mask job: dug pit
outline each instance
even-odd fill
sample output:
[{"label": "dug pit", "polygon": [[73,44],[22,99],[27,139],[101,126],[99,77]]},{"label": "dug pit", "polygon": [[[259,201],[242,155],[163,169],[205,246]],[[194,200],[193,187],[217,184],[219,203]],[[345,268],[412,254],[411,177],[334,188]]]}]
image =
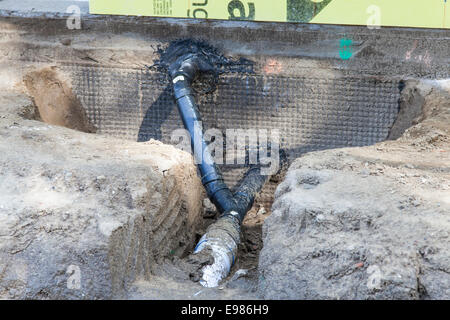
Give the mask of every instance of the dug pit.
[{"label": "dug pit", "polygon": [[63,74],[55,67],[50,67],[27,73],[24,78],[24,83],[26,88],[36,107],[34,111],[27,111],[24,115],[32,119],[37,119],[49,124],[61,126],[83,132],[91,133],[95,133],[96,129],[90,122],[80,101],[73,92],[69,80],[64,78]]},{"label": "dug pit", "polygon": [[[262,228],[265,219],[270,216],[273,197],[272,191],[284,179],[285,171],[273,177],[264,191],[257,199],[253,208],[247,215],[242,227],[242,242],[240,246],[237,262],[222,287],[228,289],[227,294],[217,290],[204,291],[189,282],[196,279],[195,271],[207,261],[185,260],[192,252],[193,247],[208,225],[214,221],[215,211],[207,201],[202,202],[207,205],[203,208],[204,217],[201,222],[196,224],[195,237],[187,244],[181,245],[187,249],[181,251],[174,249],[166,253],[156,253],[162,260],[152,268],[153,282],[148,282],[148,277],[136,278],[135,283],[130,289],[130,298],[142,297],[149,298],[161,297],[162,283],[169,282],[175,287],[182,285],[186,289],[174,297],[205,298],[203,294],[192,295],[199,292],[212,294],[219,298],[224,297],[231,292],[239,297],[257,297],[260,278],[258,269],[260,252],[263,247]],[[34,102],[36,109],[24,109],[23,114],[30,119],[39,117],[43,122],[91,133],[96,131],[104,136],[114,136],[113,132],[122,132],[131,135],[135,127],[127,125],[119,118],[123,115],[118,109],[116,114],[113,109],[105,109],[100,105],[89,105],[96,100],[86,99],[86,93],[80,93],[81,87],[72,88],[72,83],[80,86],[80,79],[69,79],[71,73],[64,73],[64,68],[51,67],[28,73],[24,78],[25,85]],[[417,88],[418,82],[408,80],[405,84],[398,87],[402,90],[396,105],[398,116],[381,118],[389,120],[380,132],[380,137],[393,139],[401,136],[406,129],[420,121],[423,112],[424,98]],[[142,132],[147,132],[161,121],[158,108],[167,107],[174,102],[170,97],[170,91],[164,90],[162,94],[163,99],[149,108],[139,128],[138,140],[142,140]],[[199,94],[198,100],[206,104],[201,106],[208,120],[208,102],[213,96],[216,103],[226,97],[222,97],[220,87],[214,92],[205,91]],[[232,183],[240,169],[236,167],[230,171],[223,165],[228,180]],[[292,149],[292,144],[284,144],[291,147],[291,161],[297,156],[306,152],[309,148],[297,150]],[[311,150],[325,148],[325,146],[308,146]],[[167,136],[162,134],[154,136],[167,141]],[[101,87],[97,87],[92,90],[100,90],[97,95],[104,96],[105,92],[101,94]],[[201,184],[196,193],[203,193]],[[152,111],[154,118],[149,118],[149,111]],[[295,141],[289,135],[286,140]],[[146,97],[141,96],[141,105]],[[119,101],[122,107],[126,101]],[[358,114],[348,113],[347,117]],[[174,119],[173,125],[179,122]],[[167,295],[173,297],[173,293]],[[221,84],[226,87],[226,83]]]}]

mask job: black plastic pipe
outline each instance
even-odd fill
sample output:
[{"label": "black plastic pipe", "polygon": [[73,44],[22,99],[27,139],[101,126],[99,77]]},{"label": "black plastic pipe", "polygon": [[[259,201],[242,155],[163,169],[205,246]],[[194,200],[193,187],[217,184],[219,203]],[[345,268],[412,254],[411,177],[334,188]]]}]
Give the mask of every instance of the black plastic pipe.
[{"label": "black plastic pipe", "polygon": [[174,94],[180,115],[185,128],[190,132],[191,144],[195,157],[202,160],[198,165],[201,176],[201,181],[207,192],[208,197],[214,204],[218,210],[221,217],[232,216],[238,220],[240,225],[244,219],[246,214],[251,208],[255,198],[269,177],[261,174],[260,166],[250,168],[234,194],[230,190],[224,182],[222,174],[215,163],[204,137],[201,125],[201,117],[197,106],[192,88],[192,83],[199,72],[213,71],[213,66],[209,64],[208,60],[199,53],[191,53],[182,55],[169,66],[169,70],[172,81]]}]

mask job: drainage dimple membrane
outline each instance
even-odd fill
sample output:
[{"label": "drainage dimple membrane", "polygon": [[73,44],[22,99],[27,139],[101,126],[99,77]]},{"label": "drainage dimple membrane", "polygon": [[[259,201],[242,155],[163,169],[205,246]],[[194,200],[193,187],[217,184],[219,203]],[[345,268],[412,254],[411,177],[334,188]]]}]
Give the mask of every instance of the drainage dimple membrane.
[{"label": "drainage dimple membrane", "polygon": [[[370,145],[386,139],[397,115],[401,84],[396,80],[381,80],[357,76],[327,79],[303,76],[289,77],[274,75],[244,74],[225,74],[220,76],[216,91],[196,96],[203,119],[204,129],[217,128],[224,132],[228,129],[265,129],[269,131],[276,129],[280,132],[280,147],[286,150],[289,158],[293,159],[308,151],[341,147]],[[123,69],[65,65],[63,69],[70,74],[74,91],[86,109],[89,119],[97,128],[98,133],[131,140],[146,141],[152,138],[170,144],[173,131],[183,128],[166,75],[149,70]],[[232,188],[238,181],[244,172],[243,165],[225,165],[221,166],[227,184]],[[260,201],[270,203],[272,198],[275,185],[270,183],[264,188]]]}]

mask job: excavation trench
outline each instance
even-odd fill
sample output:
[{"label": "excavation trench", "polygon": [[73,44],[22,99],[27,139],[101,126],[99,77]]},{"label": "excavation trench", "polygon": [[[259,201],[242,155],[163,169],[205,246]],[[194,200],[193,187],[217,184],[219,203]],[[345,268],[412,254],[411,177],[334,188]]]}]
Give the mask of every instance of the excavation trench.
[{"label": "excavation trench", "polygon": [[[82,16],[82,30],[66,29],[67,14],[2,11],[0,32],[3,40],[0,52],[2,87],[11,88],[21,81],[36,105],[22,110],[23,117],[96,134],[91,136],[104,142],[111,138],[112,144],[138,142],[153,144],[152,139],[183,148],[183,127],[167,72],[152,66],[171,40],[192,37],[205,40],[220,50],[226,59],[215,61],[223,64],[227,58],[237,63],[219,75],[208,73],[193,85],[205,132],[221,137],[224,145],[223,164],[219,164],[226,183],[233,191],[248,168],[246,164],[226,161],[227,137],[235,135],[242,136],[269,135],[278,130],[280,148],[286,151],[289,161],[318,150],[369,146],[388,139],[397,139],[409,127],[423,119],[423,92],[416,90],[416,83],[405,79],[445,79],[449,77],[447,40],[448,33],[445,29],[384,28],[368,31],[366,27],[288,23],[284,24],[259,22],[182,20],[123,16]],[[189,275],[178,267],[187,258],[218,213],[205,201],[205,217],[197,224],[196,239],[167,248],[160,244],[167,238],[162,233],[157,240],[157,263],[135,296],[145,298],[254,298],[254,295],[227,294],[226,290],[195,295],[179,286],[193,285]],[[252,209],[247,214],[241,229],[243,235],[236,261],[226,282],[229,289],[243,287],[247,293],[256,287],[258,260],[262,246],[261,225],[271,213],[275,190],[284,177],[283,172],[268,181],[256,199]],[[37,266],[43,288],[36,297],[46,297],[48,279],[61,279],[66,267],[67,255],[73,253],[65,248],[61,252],[61,264],[36,264],[37,259],[31,259],[30,266]],[[26,132],[16,141],[29,142],[36,152],[53,153],[48,143],[42,150],[32,142],[52,141],[30,127],[33,123],[24,120]],[[82,252],[74,259],[83,268],[92,268],[103,277],[105,267],[97,268],[98,252]],[[351,58],[343,61],[340,56],[340,38],[353,41]],[[6,129],[2,133],[6,139],[21,126],[1,117]],[[74,291],[65,291],[67,278],[63,279],[54,296],[74,297]],[[35,239],[26,255],[45,253],[45,242],[38,246]],[[78,230],[65,234],[62,242],[72,248]],[[142,239],[136,233],[146,233],[139,225],[127,230],[131,235],[127,240]],[[52,128],[51,132],[63,132],[64,137],[55,137],[61,149],[71,132]],[[119,192],[123,205],[119,210],[124,217],[128,217],[126,192]],[[181,218],[163,214],[158,219],[182,224]],[[301,185],[307,191],[317,187],[317,181],[310,179]],[[253,269],[249,277],[234,278],[240,269]],[[425,135],[422,140],[426,150],[427,140],[439,139],[439,130],[431,136]],[[19,175],[28,169],[28,164],[19,156]],[[43,240],[53,241],[58,232],[44,233]],[[29,244],[28,233],[24,233],[18,247]],[[83,135],[73,132],[76,142],[84,146]],[[127,157],[123,155],[120,172],[126,172]],[[4,150],[13,155],[16,148],[3,144]],[[127,247],[118,235],[113,245]],[[166,207],[178,206],[177,199],[170,199]],[[82,219],[73,219],[72,224],[81,229]],[[131,180],[139,182],[141,171],[136,171]],[[108,293],[94,285],[102,293],[93,297],[108,297]],[[278,248],[275,240],[272,247],[267,240],[264,249]],[[95,177],[95,185],[101,184],[105,177]],[[289,248],[282,254],[288,261],[290,257]],[[64,163],[61,168],[50,161],[56,170],[65,170]],[[51,248],[49,255],[52,259],[57,253]],[[327,270],[334,257],[324,263]],[[101,148],[85,148],[81,150],[105,150]],[[277,276],[280,272],[278,264],[274,264]],[[312,170],[323,170],[320,163]],[[31,164],[40,165],[35,156]],[[334,170],[335,162],[326,165]],[[36,126],[45,131],[49,126]],[[227,129],[244,130],[237,133]],[[287,272],[302,274],[286,268]]]},{"label": "excavation trench", "polygon": [[[223,61],[219,61],[226,72],[203,74],[193,84],[203,121],[204,130],[217,129],[223,133],[224,159],[227,153],[227,129],[240,129],[246,136],[249,143],[251,134],[267,131],[279,131],[280,145],[290,161],[309,151],[343,147],[371,145],[389,139],[396,139],[408,128],[416,123],[422,114],[421,105],[423,99],[414,88],[415,82],[390,79],[377,79],[355,76],[324,79],[302,75],[287,77],[257,73],[251,60],[241,59],[228,64]],[[28,73],[24,78],[25,85],[35,104],[35,110],[24,111],[24,116],[76,130],[130,140],[145,141],[152,139],[180,146],[180,136],[173,133],[183,128],[178,114],[167,74],[160,68],[162,59],[154,68],[139,70],[98,69],[94,67],[79,67],[75,70],[69,66],[46,68]],[[235,262],[225,283],[233,287],[238,274],[247,279],[244,285],[248,290],[255,290],[259,253],[262,247],[262,223],[269,216],[276,186],[284,179],[285,169],[271,177],[257,197],[251,209],[246,215],[241,228],[242,239]],[[183,252],[162,254],[167,260],[160,265],[167,265],[167,261],[188,272],[191,280],[199,281],[199,277],[195,269],[206,261],[197,261],[186,265],[186,260],[209,225],[220,215],[205,195],[203,221],[199,224],[195,241]],[[249,164],[249,153],[245,153],[245,164],[220,164],[226,183],[233,189],[238,183]],[[158,273],[167,275],[166,270]]]}]

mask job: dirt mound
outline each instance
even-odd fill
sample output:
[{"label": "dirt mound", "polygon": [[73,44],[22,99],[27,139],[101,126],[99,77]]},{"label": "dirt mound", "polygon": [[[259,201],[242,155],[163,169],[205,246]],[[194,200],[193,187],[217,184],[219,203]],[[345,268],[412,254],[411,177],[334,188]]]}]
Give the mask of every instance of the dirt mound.
[{"label": "dirt mound", "polygon": [[186,153],[156,141],[142,143],[123,141],[92,134],[88,134],[23,118],[19,115],[28,112],[32,102],[24,95],[2,93],[0,99],[0,299],[106,299],[123,297],[129,285],[136,279],[147,279],[166,256],[182,256],[194,243],[195,230],[201,217],[204,192],[191,156]]},{"label": "dirt mound", "polygon": [[[402,108],[412,108],[416,113],[412,116],[406,112],[399,114],[397,129],[392,131],[394,136],[404,131],[403,135],[397,140],[380,143],[370,147],[337,149],[310,153],[296,160],[290,168],[285,180],[278,186],[271,215],[265,222],[263,229],[264,246],[260,254],[259,267],[260,274],[259,287],[263,297],[271,299],[450,299],[450,183],[450,94],[445,81],[410,85],[402,102]],[[416,124],[405,131],[405,123]]]}]

